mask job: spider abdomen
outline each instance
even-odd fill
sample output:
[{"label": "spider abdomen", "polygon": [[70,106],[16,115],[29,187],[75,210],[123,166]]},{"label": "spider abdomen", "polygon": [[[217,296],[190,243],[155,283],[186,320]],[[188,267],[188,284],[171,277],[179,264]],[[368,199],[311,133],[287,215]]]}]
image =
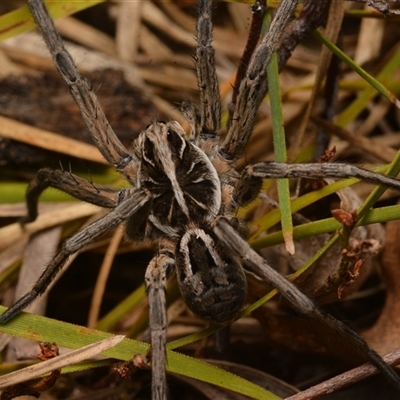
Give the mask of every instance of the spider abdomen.
[{"label": "spider abdomen", "polygon": [[245,275],[238,259],[227,251],[214,239],[212,231],[196,228],[187,231],[179,241],[176,252],[176,274],[182,295],[189,308],[199,317],[217,322],[228,322],[236,317],[244,305],[247,294],[247,284]]}]

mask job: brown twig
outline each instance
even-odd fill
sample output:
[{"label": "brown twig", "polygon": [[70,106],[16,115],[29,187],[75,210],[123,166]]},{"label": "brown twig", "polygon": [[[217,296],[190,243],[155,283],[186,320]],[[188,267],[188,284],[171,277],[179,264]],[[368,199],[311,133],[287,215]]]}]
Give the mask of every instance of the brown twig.
[{"label": "brown twig", "polygon": [[[377,373],[376,367],[369,363],[366,363],[361,366],[348,371],[335,377],[325,381],[308,389],[287,398],[284,400],[311,400],[319,397],[325,394],[333,392],[355,383],[361,380],[371,376]],[[400,349],[397,349],[383,356],[383,360],[390,365],[397,365],[400,361]]]}]

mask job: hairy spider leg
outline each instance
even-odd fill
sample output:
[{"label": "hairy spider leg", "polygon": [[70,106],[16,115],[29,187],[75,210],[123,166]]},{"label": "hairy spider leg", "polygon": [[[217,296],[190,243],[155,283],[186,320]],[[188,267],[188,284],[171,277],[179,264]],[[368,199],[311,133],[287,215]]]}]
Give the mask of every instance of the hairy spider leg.
[{"label": "hairy spider leg", "polygon": [[47,288],[69,257],[71,255],[77,252],[104,234],[109,230],[114,228],[134,214],[141,208],[145,206],[148,201],[150,201],[150,197],[142,191],[136,191],[131,198],[124,201],[109,213],[86,227],[64,242],[54,258],[46,267],[44,271],[35,284],[30,292],[29,292],[20,299],[4,313],[0,317],[0,324],[4,324],[14,317],[31,303],[39,296],[45,292]]},{"label": "hairy spider leg", "polygon": [[105,208],[115,208],[126,196],[127,189],[118,190],[107,186],[94,183],[79,177],[67,171],[61,170],[54,170],[46,168],[40,169],[35,177],[30,183],[27,189],[26,198],[28,214],[19,221],[23,224],[34,221],[37,217],[38,213],[38,200],[43,191],[50,187],[60,190],[80,200]]}]

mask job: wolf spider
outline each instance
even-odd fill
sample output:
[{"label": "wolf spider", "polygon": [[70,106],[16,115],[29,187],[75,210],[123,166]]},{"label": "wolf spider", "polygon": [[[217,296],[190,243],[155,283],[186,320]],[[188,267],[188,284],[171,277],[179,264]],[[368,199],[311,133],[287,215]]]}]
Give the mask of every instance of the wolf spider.
[{"label": "wolf spider", "polygon": [[[30,9],[54,60],[55,65],[68,85],[95,143],[106,160],[131,183],[132,188],[117,190],[88,182],[63,170],[41,169],[28,188],[27,195],[28,214],[22,222],[27,223],[37,218],[38,197],[49,186],[62,190],[81,200],[110,209],[109,213],[65,241],[32,289],[21,298],[0,317],[0,323],[5,324],[44,292],[69,257],[113,228],[124,222],[127,237],[135,241],[149,238],[159,242],[159,250],[149,264],[145,274],[145,280],[149,301],[151,341],[152,399],[166,399],[165,345],[166,341],[166,278],[175,270],[182,295],[189,308],[201,318],[220,323],[227,323],[236,317],[245,303],[247,286],[244,270],[249,271],[276,287],[284,298],[300,313],[321,323],[352,344],[359,352],[368,357],[395,386],[400,389],[400,378],[363,339],[343,323],[324,313],[305,295],[284,277],[269,266],[266,260],[252,250],[241,234],[241,223],[233,216],[236,209],[252,201],[259,195],[263,179],[296,177],[311,178],[331,177],[336,178],[354,177],[400,190],[400,181],[350,165],[337,163],[301,164],[290,165],[276,162],[261,162],[246,166],[241,172],[237,172],[235,162],[242,153],[251,135],[256,113],[264,94],[260,89],[265,83],[265,66],[280,39],[267,34],[255,50],[239,88],[227,135],[222,140],[219,136],[221,108],[212,44],[211,0],[198,0],[199,15],[197,23],[197,43],[195,61],[201,102],[199,108],[185,102],[182,108],[190,124],[190,140],[177,122],[154,122],[145,129],[134,142],[133,155],[122,145],[110,126],[89,83],[80,74],[64,45],[42,1],[29,0]],[[283,0],[273,22],[285,26],[292,15],[297,2],[292,0]],[[277,32],[272,25],[270,32]]]}]

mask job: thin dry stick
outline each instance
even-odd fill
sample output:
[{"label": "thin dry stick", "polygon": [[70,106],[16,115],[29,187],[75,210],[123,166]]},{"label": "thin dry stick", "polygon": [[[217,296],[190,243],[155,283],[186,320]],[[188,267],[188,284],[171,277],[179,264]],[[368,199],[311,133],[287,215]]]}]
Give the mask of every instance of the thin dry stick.
[{"label": "thin dry stick", "polygon": [[78,158],[105,164],[106,162],[95,146],[72,139],[41,129],[24,124],[6,117],[0,116],[0,133],[2,137],[12,139],[48,150],[55,151],[64,154],[70,155]]},{"label": "thin dry stick", "polygon": [[59,29],[60,33],[71,40],[73,40],[85,47],[105,53],[112,56],[116,56],[116,47],[113,38],[106,34],[102,31],[91,26],[73,17],[66,17],[56,23],[57,29]]},{"label": "thin dry stick", "polygon": [[118,6],[118,11],[116,23],[116,40],[117,52],[120,58],[124,60],[131,61],[135,60],[139,50],[139,34],[141,25],[142,9],[142,2],[121,2]]},{"label": "thin dry stick", "polygon": [[[311,95],[302,118],[300,127],[296,136],[295,141],[291,147],[288,158],[291,163],[296,158],[298,151],[304,141],[304,137],[307,127],[309,124],[310,116],[312,112],[316,107],[316,103],[320,98],[321,91],[329,66],[331,60],[332,54],[327,47],[323,47],[321,53],[313,87]],[[326,36],[334,43],[336,43],[338,38],[344,15],[345,8],[344,3],[340,2],[339,3],[333,2],[330,7],[330,11],[327,23],[327,27]]]},{"label": "thin dry stick", "polygon": [[6,248],[22,238],[23,237],[43,229],[76,219],[89,216],[94,214],[101,209],[95,206],[82,203],[75,203],[75,204],[65,207],[62,211],[58,208],[41,215],[39,219],[23,227],[22,227],[20,223],[14,223],[0,229],[0,250]]},{"label": "thin dry stick", "polygon": [[113,347],[122,341],[126,337],[122,335],[116,335],[88,345],[76,350],[27,367],[21,370],[15,371],[1,377],[0,380],[0,389],[32,379],[36,378],[44,374],[63,367],[85,360]]},{"label": "thin dry stick", "polygon": [[338,137],[349,142],[349,145],[356,147],[360,151],[364,152],[373,156],[387,163],[391,163],[395,157],[397,152],[392,148],[384,144],[381,139],[377,140],[364,137],[358,134],[358,131],[356,135],[350,131],[340,127],[331,122],[321,118],[314,116],[312,120],[321,127],[332,133]]},{"label": "thin dry stick", "polygon": [[[325,394],[333,392],[355,383],[359,381],[375,374],[378,372],[375,366],[370,363],[366,363],[359,367],[355,368],[310,388],[287,398],[284,400],[311,400],[319,397]],[[400,363],[400,349],[397,349],[383,356],[383,360],[388,364],[392,366],[396,365]]]},{"label": "thin dry stick", "polygon": [[93,328],[97,325],[98,318],[100,311],[101,304],[105,289],[107,281],[112,265],[114,259],[120,243],[124,235],[124,230],[119,228],[114,233],[106,252],[100,271],[95,287],[92,299],[88,320],[88,328]]}]

